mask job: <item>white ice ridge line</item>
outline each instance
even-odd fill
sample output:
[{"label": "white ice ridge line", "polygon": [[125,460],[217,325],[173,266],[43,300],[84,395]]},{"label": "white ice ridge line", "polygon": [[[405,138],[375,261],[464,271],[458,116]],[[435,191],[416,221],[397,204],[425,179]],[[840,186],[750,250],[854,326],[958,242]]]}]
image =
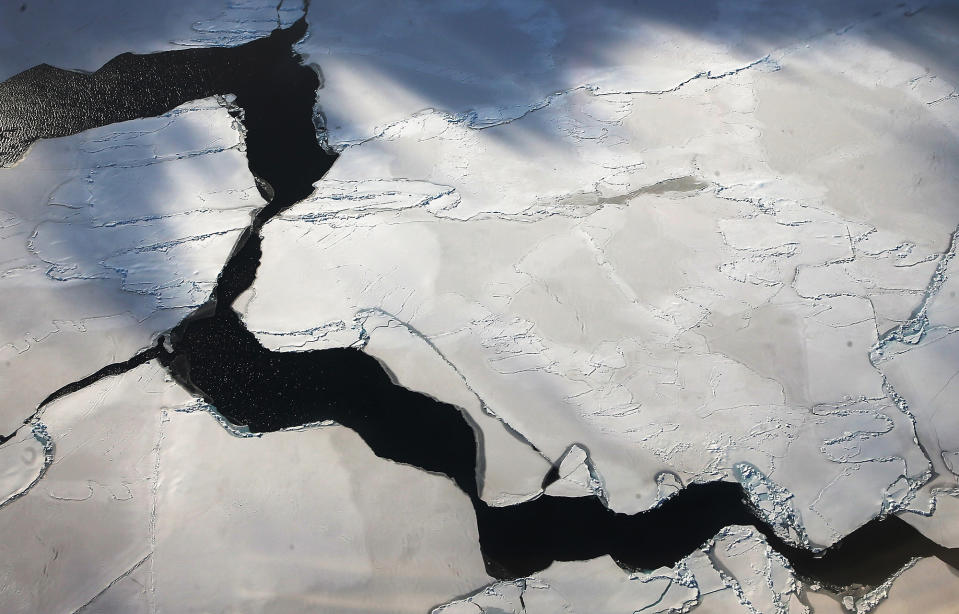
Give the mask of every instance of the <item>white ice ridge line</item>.
[{"label": "white ice ridge line", "polygon": [[773,61],[770,53],[739,67],[731,69],[722,73],[713,75],[712,70],[702,71],[692,76],[670,88],[659,90],[619,90],[602,92],[596,91],[598,86],[590,86],[587,88],[594,96],[635,95],[661,95],[675,92],[692,82],[700,79],[717,80],[732,76],[761,64],[768,62],[778,67],[778,64]]},{"label": "white ice ridge line", "polygon": [[953,99],[959,99],[959,90],[954,90],[946,95],[934,100],[925,103],[930,106],[942,102]]},{"label": "white ice ridge line", "polygon": [[[859,25],[885,16],[885,11],[879,11],[873,14],[838,28],[831,28],[795,43],[789,46],[776,49],[759,58],[740,66],[718,74],[713,74],[711,70],[702,71],[692,76],[672,87],[662,90],[611,91],[598,93],[590,91],[595,95],[599,96],[624,95],[659,95],[675,92],[691,82],[701,79],[717,80],[732,76],[765,63],[769,63],[775,70],[779,70],[779,60],[799,49],[806,47],[812,42],[823,38],[831,34],[842,35]],[[924,9],[925,5],[915,9],[906,11],[903,15],[910,16]],[[904,8],[904,4],[899,4],[893,8]],[[587,89],[593,90],[593,86]]]},{"label": "white ice ridge line", "polygon": [[[145,245],[126,247],[106,255],[105,257],[97,262],[99,266],[121,274],[121,279],[126,286],[128,269],[107,264],[106,260],[129,254],[138,254],[152,252],[163,252],[171,248],[195,242],[201,242],[217,236],[223,236],[245,230],[248,226],[243,226],[191,236]],[[65,267],[59,263],[45,260],[35,246],[35,240],[39,234],[35,231],[28,241],[27,249],[39,259],[50,266],[44,275],[50,279],[61,282],[78,279],[105,279],[101,276],[80,274],[74,275],[67,274],[76,270],[77,266]]]},{"label": "white ice ridge line", "polygon": [[[260,209],[250,205],[238,205],[234,207],[220,209],[208,208],[198,208],[166,214],[146,215],[146,216],[92,223],[88,228],[109,229],[132,225],[139,225],[145,223],[177,218],[190,217],[195,215],[214,214],[222,212],[230,212],[241,211],[246,209],[255,210]],[[244,192],[244,190],[234,190],[229,192]],[[64,223],[73,224],[69,220]],[[56,220],[51,223],[61,223]]]},{"label": "white ice ridge line", "polygon": [[[165,423],[169,421],[168,411],[164,409],[160,413],[156,443],[152,450],[154,457],[151,488],[151,503],[149,528],[150,546],[150,555],[156,553],[157,545],[158,512],[160,493],[161,447],[166,435],[164,428]],[[156,580],[155,559],[150,556],[149,581],[148,597],[151,613],[156,614],[157,610],[156,591]]]},{"label": "white ice ridge line", "polygon": [[[205,155],[219,153],[230,150],[241,148],[243,142],[233,145],[220,147],[216,146],[191,151],[162,155],[155,155],[151,158],[144,158],[133,160],[103,163],[96,166],[96,170],[107,168],[138,168],[168,162],[188,159]],[[118,146],[106,147],[96,150],[85,151],[84,153],[95,154],[125,147],[133,147],[130,145],[116,145]]]}]

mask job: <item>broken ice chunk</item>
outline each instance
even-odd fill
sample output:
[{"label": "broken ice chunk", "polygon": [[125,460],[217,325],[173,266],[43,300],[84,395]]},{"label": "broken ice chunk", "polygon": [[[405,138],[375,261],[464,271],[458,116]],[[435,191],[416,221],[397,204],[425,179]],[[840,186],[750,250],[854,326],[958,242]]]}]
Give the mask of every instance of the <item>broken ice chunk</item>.
[{"label": "broken ice chunk", "polygon": [[601,480],[586,449],[578,444],[572,444],[563,455],[555,467],[556,472],[554,480],[545,486],[545,494],[553,496],[566,497],[596,496],[605,501],[605,494]]}]

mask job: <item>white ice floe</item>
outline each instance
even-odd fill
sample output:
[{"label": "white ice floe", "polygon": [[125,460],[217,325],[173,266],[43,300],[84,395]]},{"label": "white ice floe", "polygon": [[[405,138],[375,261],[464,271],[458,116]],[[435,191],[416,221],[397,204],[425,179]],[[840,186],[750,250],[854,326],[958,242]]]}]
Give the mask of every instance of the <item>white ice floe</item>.
[{"label": "white ice floe", "polygon": [[0,294],[5,311],[0,326],[0,381],[4,390],[0,411],[0,433],[10,433],[50,393],[111,363],[127,359],[208,299],[218,274],[243,229],[250,224],[252,213],[264,204],[247,167],[242,135],[227,111],[216,99],[206,99],[183,105],[162,116],[119,123],[71,136],[37,142],[18,165],[0,170]]},{"label": "white ice floe", "polygon": [[[573,442],[588,448],[613,510],[638,513],[695,480],[737,479],[736,466],[752,466],[767,517],[790,540],[826,547],[877,515],[909,508],[928,510],[930,493],[920,491],[936,465],[954,462],[951,452],[930,464],[923,420],[876,357],[876,347],[918,308],[959,224],[956,206],[959,108],[949,96],[959,76],[943,54],[959,42],[942,23],[955,21],[952,6],[825,4],[755,12],[740,5],[660,9],[543,4],[480,3],[428,11],[413,1],[399,21],[360,5],[322,15],[298,48],[325,73],[319,100],[331,144],[343,153],[314,195],[266,224],[258,281],[236,307],[264,345],[286,351],[375,344],[377,336],[399,327],[413,332],[404,348],[380,359],[393,372],[410,356],[438,355],[421,363],[416,389],[448,402],[474,395],[470,416],[493,416],[518,437],[485,440],[485,458],[510,456],[525,439],[555,463]],[[496,478],[497,488],[483,491],[488,501],[533,496],[538,461]]]},{"label": "white ice floe", "polygon": [[197,403],[152,362],[119,376],[108,378],[48,405],[41,419],[53,443],[53,461],[40,483],[4,507],[0,516],[0,611],[12,613],[88,611],[140,612],[159,611],[380,612],[420,614],[452,595],[461,594],[490,581],[483,568],[471,504],[450,480],[376,457],[356,434],[338,425],[241,439],[230,434],[205,412],[190,411]]},{"label": "white ice floe", "polygon": [[905,324],[892,330],[885,336],[874,357],[876,363],[886,376],[890,390],[894,390],[901,407],[914,419],[918,440],[931,462],[932,478],[921,489],[920,496],[903,517],[935,541],[950,547],[959,547],[959,461],[959,418],[955,409],[957,394],[959,390],[959,347],[955,333],[959,331],[959,263],[955,258],[959,235],[959,229],[945,258],[941,259],[929,285],[915,311]]},{"label": "white ice floe", "polygon": [[558,562],[528,578],[491,584],[465,598],[448,603],[433,610],[433,614],[515,613],[546,614],[561,612],[573,614],[628,614],[632,613],[673,614],[694,611],[698,613],[806,614],[810,611],[802,601],[803,589],[785,559],[771,550],[763,538],[750,527],[727,527],[701,549],[686,557],[672,568],[663,568],[649,572],[626,574],[607,557],[578,562]]},{"label": "white ice floe", "polygon": [[[537,497],[551,465],[560,475],[545,491],[558,496],[600,496],[618,513],[646,511],[696,481],[735,480],[782,538],[812,547],[828,546],[879,514],[897,513],[942,545],[959,546],[959,428],[952,405],[959,385],[959,286],[954,234],[959,224],[959,37],[955,2],[738,3],[404,2],[358,2],[310,5],[310,34],[295,47],[324,77],[317,108],[318,134],[342,155],[313,195],[266,224],[257,282],[234,306],[263,345],[282,352],[358,346],[381,362],[398,384],[463,408],[480,433],[479,481],[485,501],[501,507]],[[527,579],[491,583],[484,570],[470,502],[448,479],[377,458],[355,433],[333,425],[254,436],[219,422],[151,364],[60,399],[0,450],[0,587],[0,611],[136,611],[529,612],[855,612],[950,611],[957,583],[939,560],[922,559],[868,594],[834,595],[800,584],[787,563],[751,528],[728,527],[672,568],[627,574],[609,558],[557,563]],[[127,358],[203,301],[252,211],[262,206],[230,117],[215,101],[189,103],[159,118],[137,120],[38,143],[13,169],[0,169],[1,433],[10,432],[49,392],[110,362]],[[216,1],[134,8],[120,2],[35,4],[0,7],[0,79],[40,63],[92,71],[118,53],[241,44],[301,16],[302,2]]]}]

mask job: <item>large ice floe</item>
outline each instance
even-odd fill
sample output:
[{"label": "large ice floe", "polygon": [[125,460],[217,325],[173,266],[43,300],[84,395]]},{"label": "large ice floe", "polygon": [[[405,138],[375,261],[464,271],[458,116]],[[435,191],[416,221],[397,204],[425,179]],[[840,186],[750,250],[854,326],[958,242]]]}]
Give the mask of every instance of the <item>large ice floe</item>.
[{"label": "large ice floe", "polygon": [[151,362],[49,404],[43,418],[57,459],[37,485],[0,512],[0,607],[5,612],[210,612],[214,611],[423,613],[439,601],[488,582],[476,542],[476,530],[468,500],[448,479],[378,460],[355,433],[341,427],[318,428],[247,438],[236,437],[210,418],[208,408],[171,381],[162,368]]},{"label": "large ice floe", "polygon": [[[959,392],[957,229],[959,225],[959,7],[953,2],[682,3],[487,1],[437,4],[412,0],[400,3],[185,2],[183,10],[131,15],[133,26],[76,55],[82,37],[23,47],[32,8],[8,7],[0,31],[4,78],[40,62],[92,70],[119,52],[240,44],[287,26],[306,11],[308,34],[294,48],[323,77],[314,116],[318,139],[341,156],[310,196],[264,223],[257,278],[232,306],[263,348],[284,354],[351,346],[379,360],[396,384],[462,409],[477,433],[481,504],[500,509],[543,497],[593,497],[622,515],[654,509],[696,482],[738,481],[758,514],[786,543],[825,550],[875,518],[896,514],[938,544],[959,548],[959,426],[952,395]],[[0,610],[14,612],[269,612],[600,613],[949,611],[959,587],[954,570],[936,558],[909,560],[881,585],[827,588],[805,581],[753,526],[727,526],[671,567],[626,572],[610,556],[556,563],[527,577],[496,581],[484,566],[473,501],[446,476],[377,456],[355,431],[327,422],[257,435],[178,386],[152,361],[37,407],[50,393],[111,363],[128,359],[209,299],[220,271],[263,199],[247,167],[241,114],[219,97],[190,102],[158,117],[128,121],[36,143],[14,167],[0,170],[0,274],[3,398],[0,434],[15,433],[0,452]]]},{"label": "large ice floe", "polygon": [[[409,6],[409,19],[373,21],[375,35],[358,32],[376,12],[361,6],[317,19],[299,51],[323,68],[322,108],[329,142],[342,156],[311,197],[276,217],[264,227],[263,256],[256,283],[236,307],[263,345],[284,352],[356,344],[380,358],[401,384],[499,419],[522,436],[503,446],[487,439],[484,499],[498,505],[528,497],[534,463],[519,458],[529,441],[554,462],[574,443],[588,449],[611,509],[628,514],[647,509],[676,490],[663,488],[663,475],[680,485],[715,479],[739,480],[755,493],[765,514],[796,541],[824,548],[879,514],[899,512],[935,539],[954,539],[955,424],[950,421],[952,358],[949,323],[927,322],[919,312],[931,294],[948,303],[955,295],[941,289],[959,215],[955,202],[959,115],[954,91],[957,67],[943,52],[957,47],[954,6],[822,5],[753,12],[735,4],[658,11],[611,6],[583,8],[565,4],[486,3],[435,10]],[[464,392],[449,389],[447,371],[454,371]]]},{"label": "large ice floe", "polygon": [[[921,411],[903,403],[885,370],[890,339],[923,303],[939,266],[948,256],[959,215],[955,206],[958,116],[948,78],[933,72],[935,58],[904,46],[910,37],[934,36],[949,10],[838,11],[806,18],[804,39],[791,27],[784,47],[742,33],[740,20],[773,18],[721,7],[702,32],[627,9],[583,12],[545,5],[524,12],[485,4],[480,8],[414,12],[413,26],[397,23],[360,45],[343,30],[351,14],[321,20],[300,49],[322,66],[327,80],[322,99],[331,141],[343,154],[313,195],[264,226],[263,257],[256,282],[237,308],[266,347],[288,351],[364,343],[375,356],[378,336],[398,326],[413,331],[403,349],[381,358],[400,381],[418,370],[416,388],[440,398],[449,393],[421,374],[427,363],[454,370],[487,409],[556,461],[573,442],[588,447],[614,510],[633,514],[661,500],[656,476],[668,470],[683,482],[735,478],[740,462],[790,494],[787,506],[809,543],[823,547],[880,513],[920,505],[915,492],[929,478],[932,440],[912,424]],[[492,64],[521,86],[491,119],[477,119],[484,92],[512,91],[485,78]],[[495,20],[504,37],[493,50],[459,32],[475,25]],[[452,84],[464,80],[482,91],[464,102],[431,95],[458,90]],[[363,107],[381,103],[402,116],[402,101],[419,96],[406,117],[389,118]],[[437,39],[407,47],[403,42],[425,23],[433,24]],[[496,55],[516,56],[524,44],[546,47],[512,66]],[[600,47],[584,59],[576,55],[577,33]],[[560,93],[535,93],[537,81],[525,72],[539,74]],[[436,44],[458,48],[428,66]],[[710,28],[740,28],[730,42]],[[409,67],[418,77],[399,78],[393,66]],[[521,470],[502,477],[522,481]],[[361,74],[366,88],[351,88]],[[420,362],[429,353],[445,360]],[[487,450],[487,459],[510,452]]]},{"label": "large ice floe", "polygon": [[158,117],[117,123],[71,136],[37,142],[15,167],[0,170],[2,272],[0,286],[5,311],[0,324],[0,359],[3,363],[3,405],[0,409],[0,432],[7,435],[50,394],[108,364],[126,360],[206,300],[241,231],[249,225],[253,211],[265,204],[247,168],[241,129],[226,109],[227,101],[212,98],[188,103]]}]

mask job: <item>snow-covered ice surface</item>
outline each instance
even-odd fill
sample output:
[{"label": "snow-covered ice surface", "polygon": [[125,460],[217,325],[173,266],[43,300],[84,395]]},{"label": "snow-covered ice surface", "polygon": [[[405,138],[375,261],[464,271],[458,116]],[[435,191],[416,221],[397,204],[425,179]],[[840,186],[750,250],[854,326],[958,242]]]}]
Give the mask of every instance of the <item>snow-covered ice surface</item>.
[{"label": "snow-covered ice surface", "polygon": [[[948,439],[959,430],[918,395],[904,395],[894,372],[907,358],[889,358],[890,332],[912,321],[950,248],[959,217],[955,199],[959,158],[955,6],[831,3],[749,10],[736,3],[652,10],[627,6],[485,2],[442,9],[406,2],[402,21],[360,4],[311,20],[311,33],[298,50],[323,70],[322,110],[329,142],[342,156],[311,197],[266,224],[259,278],[238,308],[262,343],[281,352],[374,343],[382,330],[412,329],[406,353],[381,360],[394,372],[410,362],[421,372],[415,388],[449,402],[461,395],[421,374],[428,365],[454,370],[491,413],[556,462],[574,442],[589,449],[613,510],[633,514],[663,498],[662,475],[680,483],[735,478],[756,489],[761,510],[793,540],[825,547],[882,512],[940,510],[930,520],[910,512],[905,517],[935,538],[955,529],[948,515],[956,482]],[[932,397],[959,367],[932,353],[943,381],[932,387],[919,345],[903,378]],[[483,490],[493,504],[514,497],[534,480],[514,468]],[[522,444],[501,448],[487,440],[485,457],[501,459]]]},{"label": "snow-covered ice surface", "polygon": [[5,310],[0,325],[0,352],[4,401],[0,411],[0,433],[8,434],[52,392],[111,363],[126,360],[207,300],[218,274],[255,209],[264,203],[247,168],[242,133],[220,100],[206,99],[185,104],[162,116],[113,124],[68,137],[39,141],[16,166],[0,169],[0,263],[0,292]]},{"label": "snow-covered ice surface", "polygon": [[[656,3],[499,1],[382,3],[363,1],[309,5],[307,36],[294,47],[322,76],[315,119],[318,138],[341,156],[310,196],[265,223],[256,281],[232,305],[263,347],[282,353],[354,346],[379,360],[397,384],[461,408],[480,434],[479,482],[483,501],[499,508],[541,497],[597,497],[616,512],[634,514],[657,506],[694,482],[739,481],[759,515],[788,543],[827,548],[877,516],[895,513],[940,545],[959,547],[959,421],[953,406],[959,387],[959,261],[955,257],[959,219],[959,6],[954,2]],[[378,457],[354,431],[330,423],[258,435],[228,421],[150,362],[57,399],[0,447],[0,610],[7,612],[591,612],[859,612],[948,611],[959,589],[954,570],[936,558],[908,562],[884,585],[835,593],[801,580],[753,527],[728,526],[672,567],[626,573],[610,557],[556,562],[526,578],[494,581],[484,568],[473,502],[446,477]],[[164,113],[36,143],[14,167],[0,169],[0,383],[0,435],[14,432],[48,394],[111,363],[128,359],[209,299],[219,272],[263,199],[247,166],[243,129],[222,98],[207,98]],[[92,71],[119,53],[239,45],[291,24],[304,13],[304,2],[212,1],[134,7],[125,2],[12,4],[0,8],[0,80],[40,63]]]},{"label": "snow-covered ice surface", "polygon": [[[368,21],[378,11],[360,5],[316,19],[300,51],[323,68],[322,110],[339,160],[311,197],[266,224],[259,278],[239,306],[247,325],[268,348],[293,351],[374,342],[383,328],[407,326],[430,343],[410,339],[406,361],[437,352],[492,412],[555,462],[573,442],[589,449],[614,510],[630,514],[648,508],[661,498],[656,476],[668,471],[682,482],[735,478],[742,462],[784,495],[771,514],[788,514],[798,538],[825,547],[880,513],[911,507],[928,511],[929,493],[915,494],[934,469],[949,482],[950,470],[925,458],[935,442],[912,422],[921,412],[902,404],[876,350],[920,305],[959,221],[956,204],[959,110],[951,94],[957,67],[943,55],[957,46],[955,6],[805,6],[752,12],[733,2],[680,14],[644,14],[643,9],[543,4],[480,3],[448,10],[410,5],[405,20]],[[448,401],[453,393],[420,378],[419,390]],[[513,470],[516,485],[501,490],[515,493],[527,476]],[[494,29],[495,39],[466,33]]]},{"label": "snow-covered ice surface", "polygon": [[561,612],[591,612],[597,614],[644,612],[659,614],[689,611],[695,607],[697,612],[808,612],[807,606],[798,598],[802,587],[795,579],[785,559],[771,550],[763,539],[750,528],[730,527],[671,569],[664,568],[644,573],[624,574],[607,556],[584,562],[558,563],[532,577],[510,582],[493,583],[472,595],[434,609],[433,614],[472,614],[478,612],[508,612],[538,614]]},{"label": "snow-covered ice surface", "polygon": [[356,434],[337,425],[238,439],[211,419],[204,406],[170,380],[159,366],[151,362],[117,377],[108,378],[47,405],[42,420],[53,443],[53,460],[41,482],[0,512],[0,610],[6,613],[55,612],[356,612],[423,613],[448,596],[464,593],[488,582],[477,545],[475,520],[467,498],[447,479],[377,459]]}]

